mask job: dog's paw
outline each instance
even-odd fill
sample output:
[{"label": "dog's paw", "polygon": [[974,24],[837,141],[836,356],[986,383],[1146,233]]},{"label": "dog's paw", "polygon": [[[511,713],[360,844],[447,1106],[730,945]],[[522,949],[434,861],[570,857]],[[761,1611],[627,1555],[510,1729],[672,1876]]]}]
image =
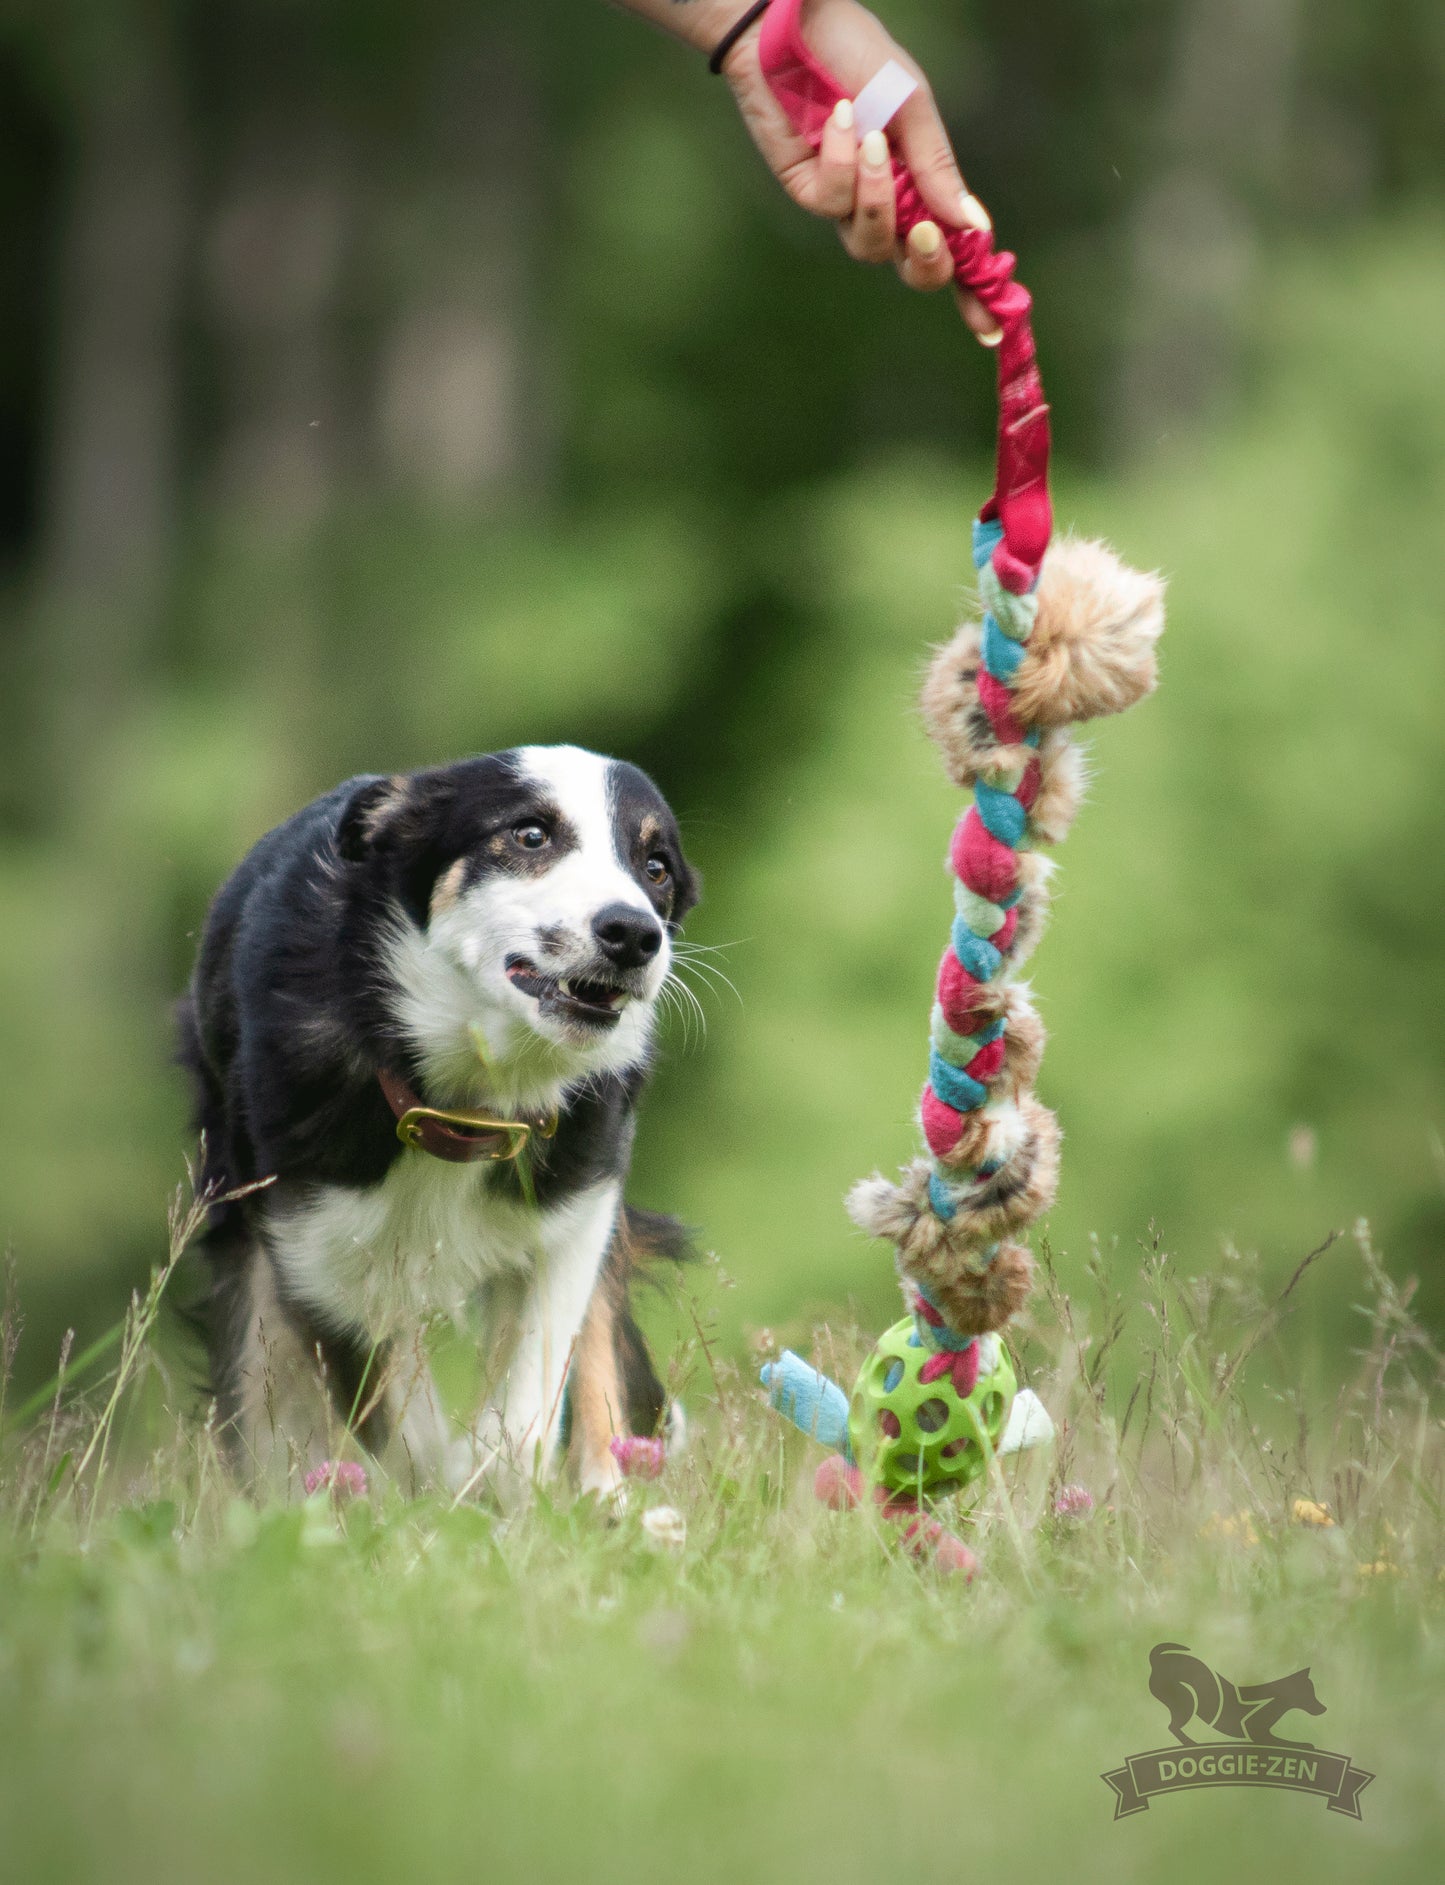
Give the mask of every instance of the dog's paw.
[{"label": "dog's paw", "polygon": [[627,1509],[631,1494],[625,1475],[617,1460],[608,1454],[585,1463],[578,1474],[579,1491],[582,1497],[594,1500],[600,1512],[609,1519],[614,1519]]}]

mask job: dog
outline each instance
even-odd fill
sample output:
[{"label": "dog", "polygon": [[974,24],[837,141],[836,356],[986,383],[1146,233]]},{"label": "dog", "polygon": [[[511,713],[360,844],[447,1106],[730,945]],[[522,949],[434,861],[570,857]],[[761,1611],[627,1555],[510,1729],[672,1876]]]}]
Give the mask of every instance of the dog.
[{"label": "dog", "polygon": [[[671,809],[639,769],[571,746],[515,748],[405,775],[352,778],[260,839],[214,899],[179,1019],[180,1059],[191,1075],[202,1150],[199,1181],[216,1202],[201,1243],[208,1283],[198,1311],[221,1434],[236,1466],[255,1479],[283,1475],[331,1450],[339,1426],[412,1482],[513,1503],[570,1454],[582,1491],[615,1500],[622,1486],[611,1442],[621,1434],[657,1435],[671,1411],[629,1304],[629,1280],[644,1259],[685,1255],[687,1236],[675,1221],[624,1203],[636,1113],[681,923],[700,894]],[[424,1349],[427,1324],[481,1304],[494,1356],[490,1390],[469,1432],[455,1432],[443,1413]]]},{"label": "dog", "polygon": [[1316,1716],[1326,1711],[1316,1694],[1308,1667],[1269,1682],[1238,1686],[1218,1674],[1181,1644],[1159,1643],[1150,1650],[1150,1692],[1169,1711],[1171,1732],[1183,1746],[1196,1745],[1183,1729],[1193,1717],[1227,1737],[1265,1745],[1309,1748],[1315,1744],[1278,1737],[1274,1730],[1281,1717],[1294,1709]]}]

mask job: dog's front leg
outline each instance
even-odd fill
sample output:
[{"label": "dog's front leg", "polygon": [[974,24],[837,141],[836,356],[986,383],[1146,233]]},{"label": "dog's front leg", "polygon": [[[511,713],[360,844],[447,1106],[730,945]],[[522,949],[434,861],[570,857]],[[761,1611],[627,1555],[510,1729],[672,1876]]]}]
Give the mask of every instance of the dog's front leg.
[{"label": "dog's front leg", "polygon": [[466,1471],[451,1474],[460,1491],[485,1487],[508,1505],[520,1500],[537,1477],[554,1465],[565,1391],[588,1306],[617,1221],[621,1186],[612,1182],[594,1187],[566,1205],[541,1214],[534,1244],[534,1259],[518,1314],[516,1339],[509,1367],[482,1415],[470,1447],[471,1461]]}]

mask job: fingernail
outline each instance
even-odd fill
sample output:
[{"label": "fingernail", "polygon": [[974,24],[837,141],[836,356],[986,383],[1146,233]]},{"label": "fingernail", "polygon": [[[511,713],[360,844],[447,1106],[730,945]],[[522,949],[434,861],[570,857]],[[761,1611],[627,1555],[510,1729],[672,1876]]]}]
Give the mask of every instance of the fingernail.
[{"label": "fingernail", "polygon": [[861,148],[864,163],[874,169],[882,169],[888,165],[888,147],[887,140],[883,132],[875,129],[868,132],[863,138]]},{"label": "fingernail", "polygon": [[992,231],[993,225],[988,211],[980,201],[970,193],[965,192],[961,198],[959,212],[961,221],[964,225],[986,233]]},{"label": "fingernail", "polygon": [[937,225],[929,220],[923,220],[916,224],[909,233],[908,242],[923,258],[929,259],[936,255],[942,245],[942,235]]},{"label": "fingernail", "polygon": [[976,336],[982,346],[991,349],[998,348],[1004,336],[1004,329],[1000,325],[986,333],[981,333]]},{"label": "fingernail", "polygon": [[837,129],[844,131],[852,129],[854,124],[854,107],[852,101],[846,97],[838,100],[831,115],[832,124]]}]

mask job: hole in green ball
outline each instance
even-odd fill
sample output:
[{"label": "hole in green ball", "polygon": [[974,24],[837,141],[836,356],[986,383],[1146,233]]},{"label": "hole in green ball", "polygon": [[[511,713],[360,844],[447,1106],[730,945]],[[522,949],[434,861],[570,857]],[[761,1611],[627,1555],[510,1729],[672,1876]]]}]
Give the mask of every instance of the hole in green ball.
[{"label": "hole in green ball", "polygon": [[901,1435],[901,1424],[897,1415],[891,1409],[885,1408],[879,1411],[878,1424],[880,1429],[889,1440],[897,1440]]},{"label": "hole in green ball", "polygon": [[883,1391],[891,1394],[897,1387],[902,1379],[904,1372],[904,1365],[901,1359],[893,1358],[887,1365],[883,1379]]},{"label": "hole in green ball", "polygon": [[957,1439],[944,1446],[940,1453],[940,1458],[951,1459],[967,1451],[971,1443],[969,1437],[965,1436]]},{"label": "hole in green ball", "polygon": [[947,1405],[941,1398],[935,1397],[922,1402],[915,1411],[915,1419],[918,1426],[924,1433],[934,1433],[942,1430],[949,1420],[949,1410]]},{"label": "hole in green ball", "polygon": [[911,1476],[917,1474],[920,1468],[920,1462],[918,1454],[898,1454],[893,1462],[894,1468],[900,1472]]},{"label": "hole in green ball", "polygon": [[991,1431],[996,1426],[1002,1405],[1002,1395],[995,1391],[985,1396],[980,1411],[982,1420],[986,1428]]}]

